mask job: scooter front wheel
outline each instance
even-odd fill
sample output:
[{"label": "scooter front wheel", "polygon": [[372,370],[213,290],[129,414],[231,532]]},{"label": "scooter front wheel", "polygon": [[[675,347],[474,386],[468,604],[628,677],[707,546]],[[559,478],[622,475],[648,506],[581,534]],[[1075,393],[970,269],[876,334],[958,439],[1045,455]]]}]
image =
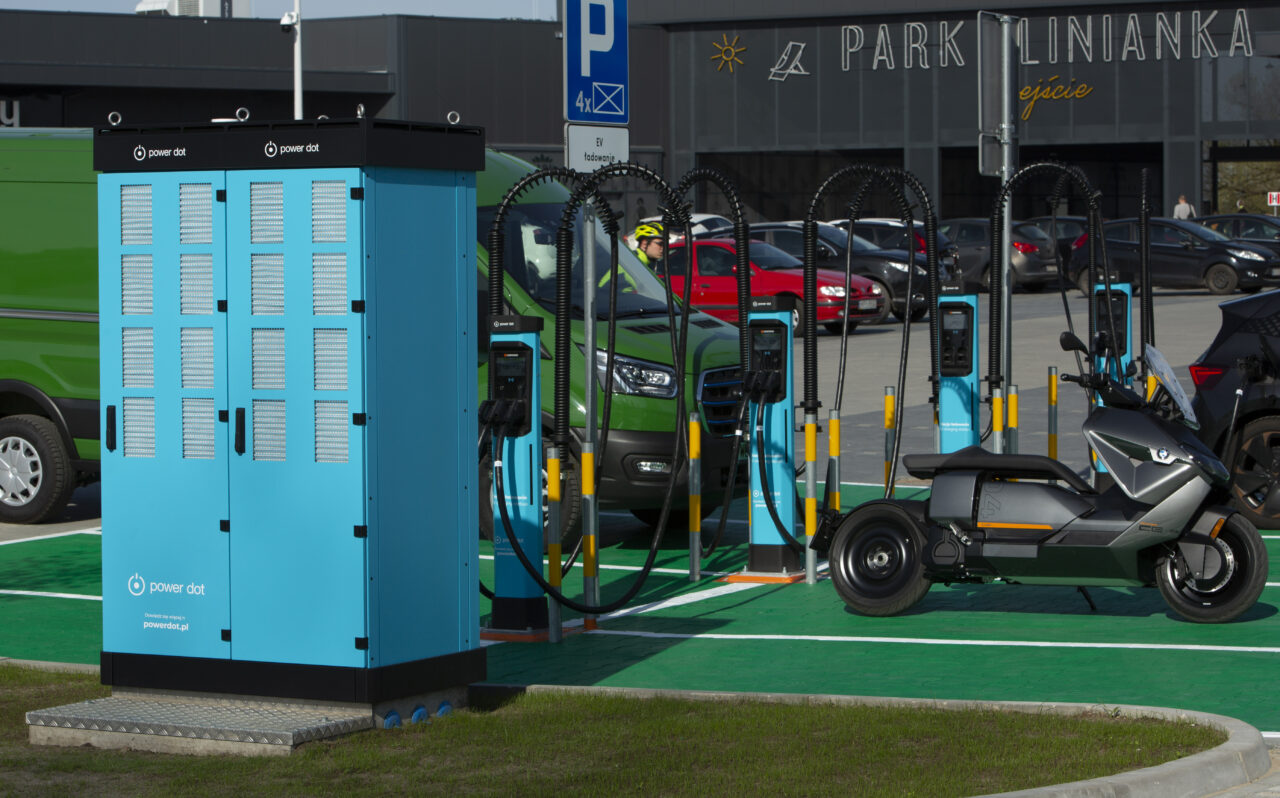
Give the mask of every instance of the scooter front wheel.
[{"label": "scooter front wheel", "polygon": [[1200,623],[1221,623],[1233,620],[1252,607],[1257,601],[1265,585],[1269,566],[1266,548],[1256,528],[1238,513],[1229,517],[1216,538],[1207,563],[1214,566],[1212,572],[1200,578],[1194,577],[1180,553],[1165,556],[1158,561],[1156,571],[1158,587],[1163,598],[1177,614],[1190,621]]},{"label": "scooter front wheel", "polygon": [[899,614],[917,603],[929,589],[931,582],[924,576],[922,555],[925,537],[915,521],[899,507],[888,504],[874,504],[852,511],[835,532],[828,560],[831,576],[837,592],[850,608],[861,615],[888,616]]}]

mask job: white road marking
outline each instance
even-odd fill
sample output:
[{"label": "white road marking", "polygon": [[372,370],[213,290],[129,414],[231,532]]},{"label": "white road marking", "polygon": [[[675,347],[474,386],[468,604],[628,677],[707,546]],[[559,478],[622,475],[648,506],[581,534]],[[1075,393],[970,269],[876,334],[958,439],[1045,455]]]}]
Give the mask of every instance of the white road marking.
[{"label": "white road marking", "polygon": [[102,532],[100,527],[95,527],[78,530],[69,531],[39,536],[30,537],[4,541],[0,541],[0,546],[40,540],[45,540],[83,534],[101,536]]},{"label": "white road marking", "polygon": [[102,597],[82,594],[31,591],[4,589],[0,589],[0,595],[7,595],[50,598],[59,598],[85,600],[98,601],[102,601]]}]

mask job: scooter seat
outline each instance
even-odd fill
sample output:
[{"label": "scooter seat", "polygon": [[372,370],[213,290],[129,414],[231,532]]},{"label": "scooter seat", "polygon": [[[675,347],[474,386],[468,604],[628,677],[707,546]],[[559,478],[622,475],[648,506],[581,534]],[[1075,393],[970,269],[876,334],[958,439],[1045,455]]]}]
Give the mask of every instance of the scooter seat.
[{"label": "scooter seat", "polygon": [[1061,462],[1045,456],[1024,454],[998,454],[987,451],[978,446],[971,446],[952,453],[938,454],[919,454],[905,455],[902,459],[903,464],[912,476],[922,479],[934,479],[940,471],[977,470],[1004,476],[1037,479],[1054,479],[1063,481],[1078,492],[1092,494],[1096,492],[1091,486]]}]

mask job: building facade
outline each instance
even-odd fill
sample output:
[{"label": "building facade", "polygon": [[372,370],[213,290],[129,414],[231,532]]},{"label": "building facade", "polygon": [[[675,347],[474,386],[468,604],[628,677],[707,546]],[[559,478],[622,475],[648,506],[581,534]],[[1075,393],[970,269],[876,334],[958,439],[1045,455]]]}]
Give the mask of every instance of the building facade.
[{"label": "building facade", "polygon": [[[821,181],[846,164],[898,165],[918,175],[944,215],[989,214],[999,181],[978,172],[979,74],[989,98],[999,91],[989,56],[980,70],[978,10],[970,3],[928,0],[906,4],[872,0],[849,12],[846,2],[651,1],[630,4],[631,141],[633,157],[675,180],[694,165],[719,167],[737,182],[753,219],[801,218]],[[1167,212],[1183,193],[1202,211],[1214,210],[1225,165],[1280,160],[1280,2],[1027,3],[991,3],[983,7],[1010,16],[1015,35],[1012,103],[1019,164],[1049,159],[1080,165],[1100,192],[1107,217],[1137,213],[1141,173],[1147,169],[1155,212]],[[292,117],[292,37],[271,20],[0,11],[0,126],[104,126],[114,110],[126,125],[209,120],[246,108],[255,120]],[[360,105],[371,116],[442,122],[451,116],[486,128],[488,143],[545,165],[561,163],[563,149],[562,42],[558,23],[381,16],[304,22],[305,115],[353,116]],[[641,185],[623,181],[609,195],[629,218],[657,210],[656,198]],[[1030,184],[1013,199],[1015,216],[1046,212],[1051,186]],[[712,190],[697,200],[702,210],[725,208]],[[837,197],[820,209],[823,216],[845,215]],[[1084,200],[1070,196],[1059,209],[1081,213]],[[893,214],[883,196],[875,196],[869,211]],[[1264,210],[1265,195],[1249,194],[1250,210]]]}]

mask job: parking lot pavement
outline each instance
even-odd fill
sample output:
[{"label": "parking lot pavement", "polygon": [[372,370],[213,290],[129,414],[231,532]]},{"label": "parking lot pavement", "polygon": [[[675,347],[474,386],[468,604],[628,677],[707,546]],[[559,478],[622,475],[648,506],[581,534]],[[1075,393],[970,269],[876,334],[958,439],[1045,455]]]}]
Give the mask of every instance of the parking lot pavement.
[{"label": "parking lot pavement", "polygon": [[66,511],[57,522],[35,525],[10,524],[0,523],[0,544],[9,541],[60,534],[83,530],[100,528],[101,520],[101,487],[100,482],[77,488]]}]

